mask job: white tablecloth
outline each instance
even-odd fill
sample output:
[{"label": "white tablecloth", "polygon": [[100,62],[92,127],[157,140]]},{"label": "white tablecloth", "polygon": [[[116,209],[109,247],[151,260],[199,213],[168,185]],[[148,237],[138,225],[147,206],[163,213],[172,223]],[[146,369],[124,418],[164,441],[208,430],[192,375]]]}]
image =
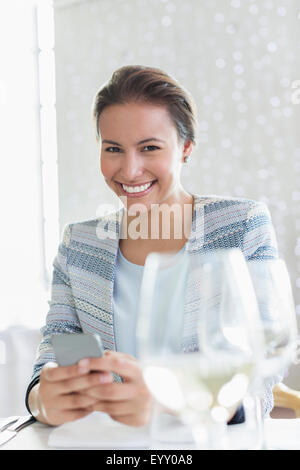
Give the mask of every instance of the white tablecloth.
[{"label": "white tablecloth", "polygon": [[[187,442],[186,435],[181,443],[178,433],[174,441],[174,435],[169,437],[171,442],[160,443],[148,441],[148,436],[146,428],[134,428],[107,421],[106,426],[103,422],[102,429],[98,429],[98,434],[93,436],[97,419],[91,415],[81,420],[58,427],[53,427],[37,422],[20,431],[18,435],[0,448],[2,450],[19,450],[23,449],[34,450],[41,450],[63,448],[71,449],[75,448],[122,449],[126,448],[147,449],[195,449],[193,442]],[[300,419],[267,419],[265,422],[265,429],[267,449],[275,449],[300,450]],[[241,437],[243,434],[243,424],[230,426],[229,431],[232,448],[243,448]],[[110,445],[112,435],[116,441],[114,446]],[[106,434],[105,439],[102,437]],[[81,438],[84,434],[85,438]],[[127,436],[126,440],[123,436]],[[86,441],[87,445],[83,445]]]}]

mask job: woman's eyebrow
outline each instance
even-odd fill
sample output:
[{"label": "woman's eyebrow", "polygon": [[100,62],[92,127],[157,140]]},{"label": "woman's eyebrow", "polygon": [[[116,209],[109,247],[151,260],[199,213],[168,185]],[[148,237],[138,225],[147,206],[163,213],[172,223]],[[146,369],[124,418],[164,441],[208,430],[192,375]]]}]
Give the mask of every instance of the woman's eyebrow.
[{"label": "woman's eyebrow", "polygon": [[[145,139],[144,139],[138,142],[136,145],[139,145],[146,142],[153,141],[166,142],[161,139],[153,137]],[[104,139],[102,142],[102,144],[107,143],[114,145],[117,145],[121,147],[123,146],[117,142],[116,142],[112,140]]]}]

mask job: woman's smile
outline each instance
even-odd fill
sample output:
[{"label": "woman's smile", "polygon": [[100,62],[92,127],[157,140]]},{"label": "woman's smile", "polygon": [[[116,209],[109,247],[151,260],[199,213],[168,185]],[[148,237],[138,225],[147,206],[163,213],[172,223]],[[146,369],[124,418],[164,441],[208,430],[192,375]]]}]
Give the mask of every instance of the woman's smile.
[{"label": "woman's smile", "polygon": [[158,180],[154,180],[147,183],[131,185],[127,185],[122,183],[117,182],[120,188],[122,193],[127,196],[136,198],[143,197],[151,192],[153,188],[157,181]]}]

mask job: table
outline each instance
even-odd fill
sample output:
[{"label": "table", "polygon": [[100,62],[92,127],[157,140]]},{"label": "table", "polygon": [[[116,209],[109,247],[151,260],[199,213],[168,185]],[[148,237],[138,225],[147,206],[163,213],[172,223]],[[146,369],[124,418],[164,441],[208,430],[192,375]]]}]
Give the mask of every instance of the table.
[{"label": "table", "polygon": [[48,445],[48,439],[51,432],[53,428],[45,424],[39,422],[35,422],[19,432],[18,435],[0,447],[0,450],[47,450],[51,448]]},{"label": "table", "polygon": [[[267,434],[269,437],[268,441],[271,448],[279,444],[281,449],[300,449],[300,418],[298,419],[267,419],[265,422]],[[2,446],[1,446],[0,450],[56,450],[48,446],[48,438],[54,427],[43,424],[39,422],[36,422],[19,432],[17,436]],[[229,426],[231,433],[239,433],[239,425]],[[178,447],[183,450],[187,448],[185,445]],[[189,446],[188,449],[192,449],[194,447]]]}]

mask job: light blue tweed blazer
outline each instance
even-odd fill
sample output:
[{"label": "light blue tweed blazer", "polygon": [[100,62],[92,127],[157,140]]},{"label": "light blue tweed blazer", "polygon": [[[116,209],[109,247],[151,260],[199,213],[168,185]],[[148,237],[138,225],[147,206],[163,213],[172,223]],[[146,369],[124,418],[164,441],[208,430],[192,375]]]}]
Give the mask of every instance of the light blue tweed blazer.
[{"label": "light blue tweed blazer", "polygon": [[[101,337],[105,349],[115,350],[114,330],[113,293],[117,253],[120,235],[121,221],[124,214],[124,208],[108,216],[77,223],[67,224],[53,266],[52,292],[45,326],[41,329],[42,337],[25,401],[28,407],[28,394],[33,385],[38,382],[41,369],[46,362],[55,360],[55,356],[51,347],[50,338],[52,334],[67,333],[98,333]],[[191,255],[218,249],[237,247],[241,249],[246,259],[270,259],[278,256],[276,239],[269,212],[265,204],[251,200],[227,197],[194,195],[194,208],[191,233],[186,248]],[[195,299],[190,303],[187,295],[182,347],[185,352],[197,349],[197,341],[193,324],[193,307]],[[272,382],[266,387],[265,402],[265,412],[268,413],[273,407]]]}]

